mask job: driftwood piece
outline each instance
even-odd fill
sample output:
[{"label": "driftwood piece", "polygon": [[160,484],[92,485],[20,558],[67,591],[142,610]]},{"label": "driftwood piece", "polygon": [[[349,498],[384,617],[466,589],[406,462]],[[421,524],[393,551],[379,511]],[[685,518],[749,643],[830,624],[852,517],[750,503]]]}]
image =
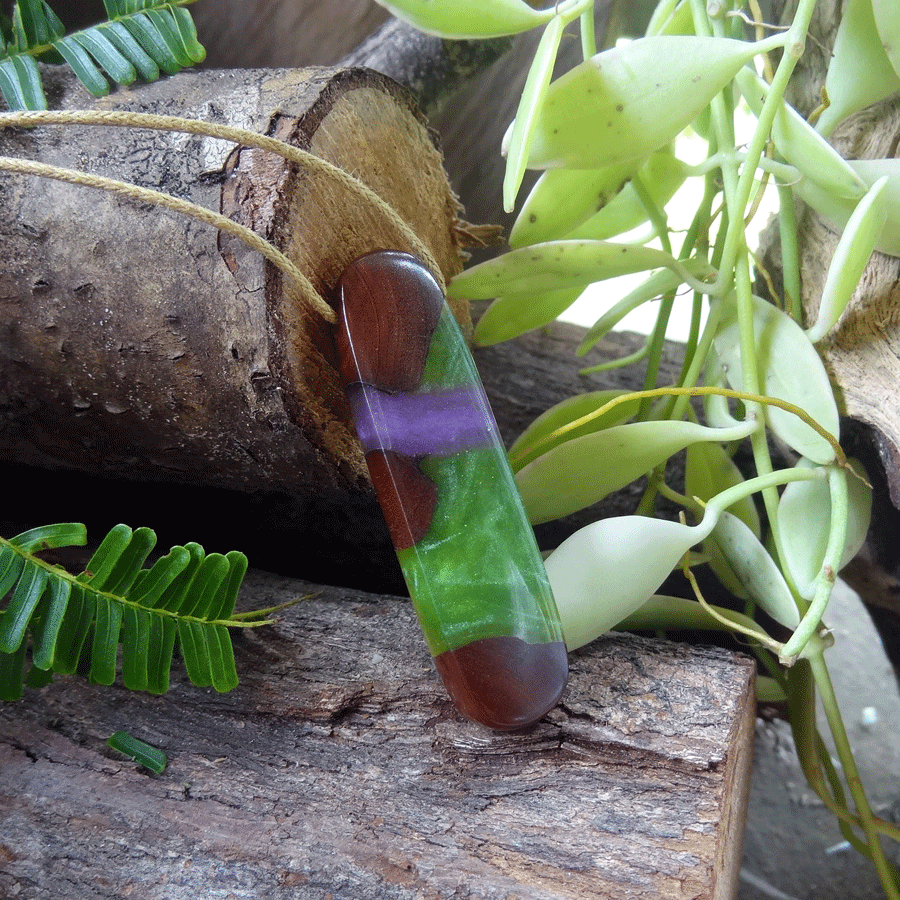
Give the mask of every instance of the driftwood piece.
[{"label": "driftwood piece", "polygon": [[[459,719],[440,687],[407,600],[325,588],[285,614],[276,626],[235,636],[240,686],[227,696],[194,689],[176,669],[170,694],[154,697],[66,678],[0,710],[0,895],[26,900],[139,897],[151,900],[194,898],[508,898],[728,898],[735,889],[753,732],[753,663],[729,652],[611,635],[572,656],[570,685],[561,705],[528,733],[496,734]],[[155,778],[108,749],[104,740],[120,728],[163,748],[170,760],[164,775]],[[313,589],[308,583],[251,572],[243,596],[254,606],[278,603]]]}]

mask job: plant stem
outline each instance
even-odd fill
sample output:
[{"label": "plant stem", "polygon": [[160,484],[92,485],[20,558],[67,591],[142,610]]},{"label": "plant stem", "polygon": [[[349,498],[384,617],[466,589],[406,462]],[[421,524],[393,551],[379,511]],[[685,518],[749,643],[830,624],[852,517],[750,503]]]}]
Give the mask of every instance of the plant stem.
[{"label": "plant stem", "polygon": [[825,660],[821,641],[814,637],[810,644],[814,648],[807,656],[815,682],[850,792],[856,807],[864,834],[882,885],[889,900],[900,900],[900,892],[894,879],[894,871],[886,859],[879,838],[874,816],[866,796],[841,715],[837,699]]},{"label": "plant stem", "polygon": [[808,646],[815,646],[808,643],[819,625],[830,598],[841,562],[846,542],[849,514],[849,502],[846,472],[833,467],[828,470],[828,475],[831,498],[831,522],[825,556],[816,583],[816,589],[812,601],[790,639],[785,644],[783,651],[784,659],[788,660],[800,653]]}]

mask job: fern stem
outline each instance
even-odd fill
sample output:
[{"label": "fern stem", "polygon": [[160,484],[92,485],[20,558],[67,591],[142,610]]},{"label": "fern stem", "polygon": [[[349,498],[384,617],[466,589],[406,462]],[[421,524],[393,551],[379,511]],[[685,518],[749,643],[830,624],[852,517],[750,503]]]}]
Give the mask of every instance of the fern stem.
[{"label": "fern stem", "polygon": [[361,181],[337,166],[302,149],[272,137],[236,127],[173,116],[117,110],[32,110],[0,113],[0,126],[28,126],[48,124],[69,125],[75,124],[138,128],[186,133],[215,138],[273,153],[314,173],[330,178],[361,200],[377,209],[408,243],[410,250],[426,264],[442,288],[446,287],[441,270],[429,249],[392,206]]},{"label": "fern stem", "polygon": [[295,280],[315,310],[327,321],[333,324],[336,320],[335,313],[296,265],[275,247],[251,229],[220,214],[188,201],[157,191],[106,177],[29,160],[0,156],[0,170],[32,175],[99,189],[122,196],[137,202],[146,202],[196,219],[237,237],[262,254],[286,274]]}]

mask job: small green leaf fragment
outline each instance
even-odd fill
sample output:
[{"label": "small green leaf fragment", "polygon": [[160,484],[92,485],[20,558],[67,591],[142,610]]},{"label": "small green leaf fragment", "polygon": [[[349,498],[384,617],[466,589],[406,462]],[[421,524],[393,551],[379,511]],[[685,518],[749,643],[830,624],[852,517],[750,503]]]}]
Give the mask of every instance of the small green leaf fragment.
[{"label": "small green leaf fragment", "polygon": [[108,739],[107,744],[113,749],[132,759],[158,775],[162,774],[167,764],[167,757],[163,751],[135,737],[126,731],[121,730],[116,732]]}]

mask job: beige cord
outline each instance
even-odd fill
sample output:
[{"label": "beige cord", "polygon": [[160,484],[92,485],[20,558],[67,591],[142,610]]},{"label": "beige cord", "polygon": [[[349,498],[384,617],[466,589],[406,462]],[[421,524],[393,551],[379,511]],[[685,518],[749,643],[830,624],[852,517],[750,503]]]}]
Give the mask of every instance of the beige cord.
[{"label": "beige cord", "polygon": [[0,170],[33,175],[74,184],[98,188],[138,202],[150,203],[191,217],[236,236],[261,253],[275,265],[298,283],[318,313],[331,324],[337,320],[334,311],[321,297],[312,284],[293,262],[271,244],[251,229],[220,214],[188,201],[157,191],[98,175],[19,158],[0,157]]},{"label": "beige cord", "polygon": [[[306,151],[274,138],[239,128],[173,116],[122,111],[62,110],[32,110],[16,112],[0,112],[0,127],[57,124],[101,125],[171,131],[207,136],[271,152],[310,171],[330,178],[381,212],[394,228],[398,230],[412,250],[432,272],[441,287],[446,288],[442,272],[427,247],[392,207],[361,181],[338,167]],[[298,282],[316,310],[329,322],[335,322],[334,312],[299,269],[270,243],[246,227],[197,205],[153,190],[86,173],[13,158],[0,158],[0,168],[95,187],[154,204],[191,216],[238,237],[263,254],[275,265]]]}]

